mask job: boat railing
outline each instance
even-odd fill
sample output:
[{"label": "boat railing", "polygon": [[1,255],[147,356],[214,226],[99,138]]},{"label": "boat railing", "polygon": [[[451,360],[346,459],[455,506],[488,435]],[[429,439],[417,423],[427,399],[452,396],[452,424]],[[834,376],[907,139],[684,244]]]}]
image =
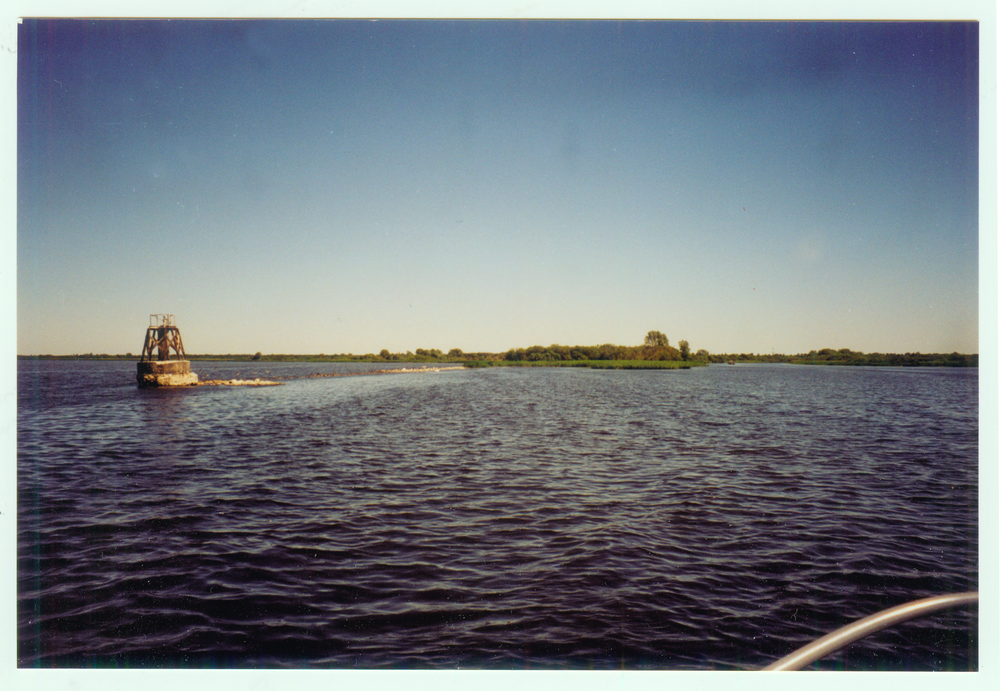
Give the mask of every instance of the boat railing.
[{"label": "boat railing", "polygon": [[965,592],[937,596],[921,599],[890,608],[851,623],[804,646],[762,669],[762,671],[793,671],[798,670],[840,649],[857,640],[890,626],[941,610],[974,604],[978,604],[979,596],[978,592]]}]

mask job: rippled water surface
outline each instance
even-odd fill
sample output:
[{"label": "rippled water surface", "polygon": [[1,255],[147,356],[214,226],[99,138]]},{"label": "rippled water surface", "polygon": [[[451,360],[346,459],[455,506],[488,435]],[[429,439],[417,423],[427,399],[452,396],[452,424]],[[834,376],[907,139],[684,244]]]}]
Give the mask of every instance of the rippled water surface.
[{"label": "rippled water surface", "polygon": [[[138,390],[132,363],[21,361],[18,384],[18,660],[20,666],[89,666],[563,669],[747,669],[759,667],[855,618],[919,597],[977,589],[978,370],[723,366],[671,371],[503,368],[338,377],[308,375],[361,372],[366,366],[298,363],[192,363],[202,379],[280,377],[284,386]],[[943,613],[878,634],[821,662],[822,669],[976,669],[976,609]]]}]

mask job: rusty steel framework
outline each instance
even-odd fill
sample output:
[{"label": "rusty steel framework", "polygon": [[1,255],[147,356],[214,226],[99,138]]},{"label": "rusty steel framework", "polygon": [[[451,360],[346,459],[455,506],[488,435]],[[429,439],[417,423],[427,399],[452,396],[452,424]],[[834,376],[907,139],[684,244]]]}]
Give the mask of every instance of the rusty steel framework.
[{"label": "rusty steel framework", "polygon": [[176,359],[181,360],[186,359],[179,329],[174,323],[174,315],[160,314],[150,314],[150,325],[147,330],[145,341],[140,361],[154,361],[153,351],[156,350],[156,361],[166,361],[171,359],[170,354],[171,348],[176,355]]}]

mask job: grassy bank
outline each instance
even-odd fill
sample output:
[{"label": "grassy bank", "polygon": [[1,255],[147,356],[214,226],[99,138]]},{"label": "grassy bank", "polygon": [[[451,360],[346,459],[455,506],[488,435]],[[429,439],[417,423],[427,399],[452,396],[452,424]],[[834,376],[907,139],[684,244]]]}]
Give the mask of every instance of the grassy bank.
[{"label": "grassy bank", "polygon": [[705,366],[705,362],[681,361],[610,360],[541,361],[474,360],[463,363],[468,367],[574,367],[596,369],[689,369],[694,366]]},{"label": "grassy bank", "polygon": [[788,360],[792,364],[800,364],[834,366],[901,367],[978,367],[978,354],[923,354],[919,353],[889,354],[875,353],[871,354],[859,353],[850,353],[829,356],[813,355],[797,356]]}]

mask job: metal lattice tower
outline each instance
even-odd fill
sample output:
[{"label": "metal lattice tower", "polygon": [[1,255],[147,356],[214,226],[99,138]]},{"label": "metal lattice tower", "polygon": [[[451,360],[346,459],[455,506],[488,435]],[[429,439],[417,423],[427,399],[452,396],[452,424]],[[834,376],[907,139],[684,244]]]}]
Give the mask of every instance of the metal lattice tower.
[{"label": "metal lattice tower", "polygon": [[167,361],[171,359],[171,350],[175,353],[175,360],[182,360],[186,358],[179,329],[174,323],[174,315],[162,314],[151,314],[140,362],[155,360],[152,351],[156,350],[156,361]]}]

